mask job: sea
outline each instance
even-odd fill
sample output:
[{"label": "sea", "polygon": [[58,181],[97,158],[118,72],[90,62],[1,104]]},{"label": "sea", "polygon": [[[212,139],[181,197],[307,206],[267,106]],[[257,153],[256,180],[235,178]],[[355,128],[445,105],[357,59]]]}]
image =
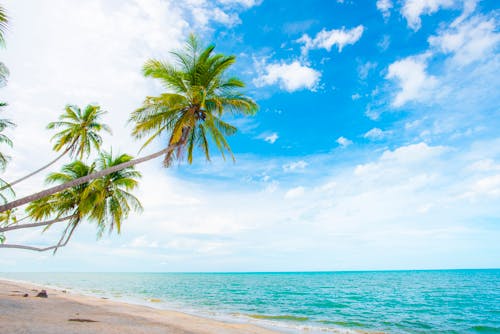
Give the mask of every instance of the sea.
[{"label": "sea", "polygon": [[75,292],[163,309],[177,310],[196,315],[230,322],[251,323],[286,333],[371,333],[500,333],[500,269],[485,270],[427,270],[403,271],[311,272],[207,273],[0,273],[0,278],[34,283],[68,290]]}]

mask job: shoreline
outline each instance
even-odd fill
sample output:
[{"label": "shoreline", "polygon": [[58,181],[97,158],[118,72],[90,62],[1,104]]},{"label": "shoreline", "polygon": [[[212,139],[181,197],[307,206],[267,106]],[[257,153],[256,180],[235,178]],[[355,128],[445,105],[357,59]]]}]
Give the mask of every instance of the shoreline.
[{"label": "shoreline", "polygon": [[[144,305],[139,305],[60,290],[33,283],[14,281],[0,278],[0,332],[7,333],[35,333],[39,334],[86,333],[159,333],[186,334],[278,334],[283,332],[262,327],[248,323],[232,323],[193,315],[179,311],[159,309]],[[34,297],[42,288],[48,292],[48,298]],[[22,297],[27,293],[30,297]]]}]

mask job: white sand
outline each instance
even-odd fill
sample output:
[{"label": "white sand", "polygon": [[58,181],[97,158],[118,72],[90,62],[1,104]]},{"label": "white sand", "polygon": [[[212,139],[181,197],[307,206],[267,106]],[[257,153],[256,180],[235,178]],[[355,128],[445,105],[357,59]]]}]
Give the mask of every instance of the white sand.
[{"label": "white sand", "polygon": [[[48,298],[35,298],[37,292],[41,290],[40,286],[0,280],[0,333],[4,334],[19,333],[56,334],[87,333],[91,334],[102,333],[117,334],[138,333],[187,334],[276,334],[277,332],[249,324],[242,324],[228,323],[194,316],[179,312],[160,310],[146,307],[64,292],[47,288]],[[29,293],[29,297],[23,297],[24,293]]]}]

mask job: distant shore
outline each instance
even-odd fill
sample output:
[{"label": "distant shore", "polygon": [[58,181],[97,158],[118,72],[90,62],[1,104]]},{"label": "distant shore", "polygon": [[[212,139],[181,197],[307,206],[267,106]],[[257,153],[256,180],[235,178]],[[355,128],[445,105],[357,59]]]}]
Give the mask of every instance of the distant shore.
[{"label": "distant shore", "polygon": [[[229,323],[190,315],[180,312],[154,309],[146,306],[135,305],[99,298],[86,296],[48,288],[43,288],[48,294],[48,298],[35,297],[42,289],[39,285],[0,280],[0,333],[34,333],[38,334],[95,333],[124,334],[128,333],[194,334],[274,334],[280,333],[250,324]],[[23,296],[28,293],[28,297]]]}]

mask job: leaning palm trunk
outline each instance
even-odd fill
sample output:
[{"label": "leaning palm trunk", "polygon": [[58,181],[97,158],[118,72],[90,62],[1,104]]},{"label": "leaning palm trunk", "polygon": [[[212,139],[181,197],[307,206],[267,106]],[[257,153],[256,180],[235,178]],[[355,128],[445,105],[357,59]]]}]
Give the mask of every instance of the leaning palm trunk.
[{"label": "leaning palm trunk", "polygon": [[12,182],[11,182],[0,188],[0,192],[15,185],[35,175],[49,167],[56,163],[59,160],[70,151],[71,147],[68,147],[65,151],[53,160],[47,164],[32,172]]},{"label": "leaning palm trunk", "polygon": [[76,217],[76,215],[69,215],[71,216],[67,216],[58,218],[43,222],[36,223],[20,224],[16,224],[9,226],[4,227],[0,227],[0,233],[9,231],[13,230],[43,226],[49,226],[53,224],[71,219]]},{"label": "leaning palm trunk", "polygon": [[[41,252],[50,250],[54,250],[54,253],[58,250],[56,249],[66,246],[72,236],[73,233],[76,228],[77,225],[68,225],[68,226],[64,232],[63,235],[57,244],[53,246],[45,247],[38,247],[22,245],[14,244],[0,244],[0,248],[6,248],[21,249],[37,251]],[[71,229],[68,236],[67,236],[65,241],[63,242],[65,236],[70,226],[71,226]]]},{"label": "leaning palm trunk", "polygon": [[157,152],[141,158],[134,159],[98,172],[93,173],[83,177],[62,184],[22,198],[8,203],[4,205],[0,206],[0,212],[2,212],[24,205],[28,203],[54,194],[69,188],[71,188],[82,184],[102,177],[123,169],[129,167],[148,161],[163,155],[167,154],[179,146],[179,144],[175,144]]}]

